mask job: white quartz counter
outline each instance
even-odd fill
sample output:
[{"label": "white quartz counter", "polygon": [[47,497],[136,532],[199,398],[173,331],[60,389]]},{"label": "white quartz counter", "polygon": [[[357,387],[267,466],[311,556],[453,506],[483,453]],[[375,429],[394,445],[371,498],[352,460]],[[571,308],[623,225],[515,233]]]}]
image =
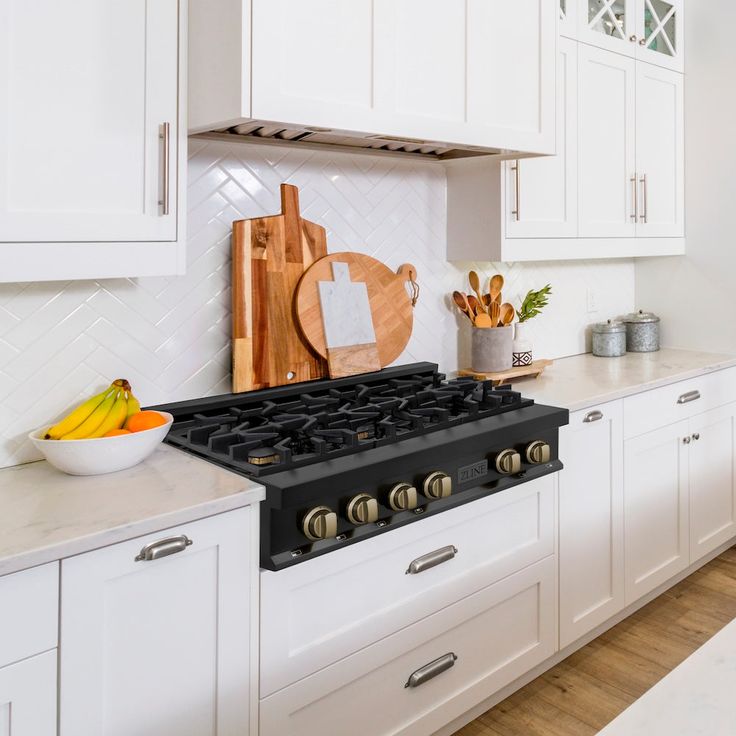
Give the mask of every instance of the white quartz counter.
[{"label": "white quartz counter", "polygon": [[131,469],[107,475],[79,477],[64,474],[43,461],[0,470],[0,575],[69,556],[261,501],[264,496],[263,487],[250,480],[163,444],[146,461]]},{"label": "white quartz counter", "polygon": [[729,624],[634,703],[599,733],[599,736],[731,736],[736,730],[736,621]]},{"label": "white quartz counter", "polygon": [[630,353],[618,358],[603,358],[585,354],[556,360],[539,379],[519,381],[515,386],[525,395],[539,403],[559,406],[574,411],[715,371],[736,365],[736,356],[671,349],[663,349],[653,353]]}]

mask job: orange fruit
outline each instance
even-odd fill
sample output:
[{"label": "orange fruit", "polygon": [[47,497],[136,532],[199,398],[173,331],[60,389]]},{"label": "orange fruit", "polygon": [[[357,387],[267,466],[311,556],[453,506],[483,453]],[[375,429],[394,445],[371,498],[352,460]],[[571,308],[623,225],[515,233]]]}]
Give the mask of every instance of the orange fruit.
[{"label": "orange fruit", "polygon": [[141,411],[128,418],[125,427],[131,432],[137,432],[146,430],[160,426],[166,423],[166,418],[156,411]]},{"label": "orange fruit", "polygon": [[113,429],[104,434],[103,437],[111,437],[124,435],[131,434],[130,430],[124,429]]}]

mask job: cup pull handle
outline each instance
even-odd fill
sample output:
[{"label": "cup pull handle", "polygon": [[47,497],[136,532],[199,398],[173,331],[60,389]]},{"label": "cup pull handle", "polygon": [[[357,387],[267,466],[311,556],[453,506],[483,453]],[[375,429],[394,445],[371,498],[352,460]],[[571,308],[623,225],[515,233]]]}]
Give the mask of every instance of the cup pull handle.
[{"label": "cup pull handle", "polygon": [[417,574],[450,560],[454,558],[458,551],[454,545],[449,545],[419,557],[412,561],[406,571],[406,574]]},{"label": "cup pull handle", "polygon": [[584,423],[591,423],[602,420],[604,416],[602,412],[598,410],[594,410],[586,414],[583,420]]},{"label": "cup pull handle", "polygon": [[410,675],[404,687],[407,688],[416,688],[432,679],[442,673],[453,667],[458,658],[452,651],[442,656],[418,669]]},{"label": "cup pull handle", "polygon": [[680,396],[677,401],[678,404],[684,404],[692,402],[700,399],[701,395],[698,390],[694,390],[685,393]]},{"label": "cup pull handle", "polygon": [[183,551],[190,545],[194,542],[185,535],[181,535],[164,539],[145,545],[134,559],[134,561],[151,561]]}]

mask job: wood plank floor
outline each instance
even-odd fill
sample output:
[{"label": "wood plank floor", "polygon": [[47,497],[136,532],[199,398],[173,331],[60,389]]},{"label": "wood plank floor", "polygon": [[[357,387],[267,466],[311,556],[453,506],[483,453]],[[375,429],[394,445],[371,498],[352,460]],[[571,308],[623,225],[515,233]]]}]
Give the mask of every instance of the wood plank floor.
[{"label": "wood plank floor", "polygon": [[736,547],[728,550],[638,611],[457,732],[455,736],[591,736],[596,733],[736,616]]}]

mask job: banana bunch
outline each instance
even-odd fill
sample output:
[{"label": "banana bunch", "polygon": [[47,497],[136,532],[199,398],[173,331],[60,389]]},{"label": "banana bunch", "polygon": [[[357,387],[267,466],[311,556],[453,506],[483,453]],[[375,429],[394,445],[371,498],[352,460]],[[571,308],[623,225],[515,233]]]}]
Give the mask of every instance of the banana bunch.
[{"label": "banana bunch", "polygon": [[140,411],[140,403],[133,394],[129,382],[124,379],[117,379],[102,392],[84,402],[56,424],[48,429],[45,435],[45,439],[63,440],[100,438],[112,431],[121,429],[130,417]]}]

